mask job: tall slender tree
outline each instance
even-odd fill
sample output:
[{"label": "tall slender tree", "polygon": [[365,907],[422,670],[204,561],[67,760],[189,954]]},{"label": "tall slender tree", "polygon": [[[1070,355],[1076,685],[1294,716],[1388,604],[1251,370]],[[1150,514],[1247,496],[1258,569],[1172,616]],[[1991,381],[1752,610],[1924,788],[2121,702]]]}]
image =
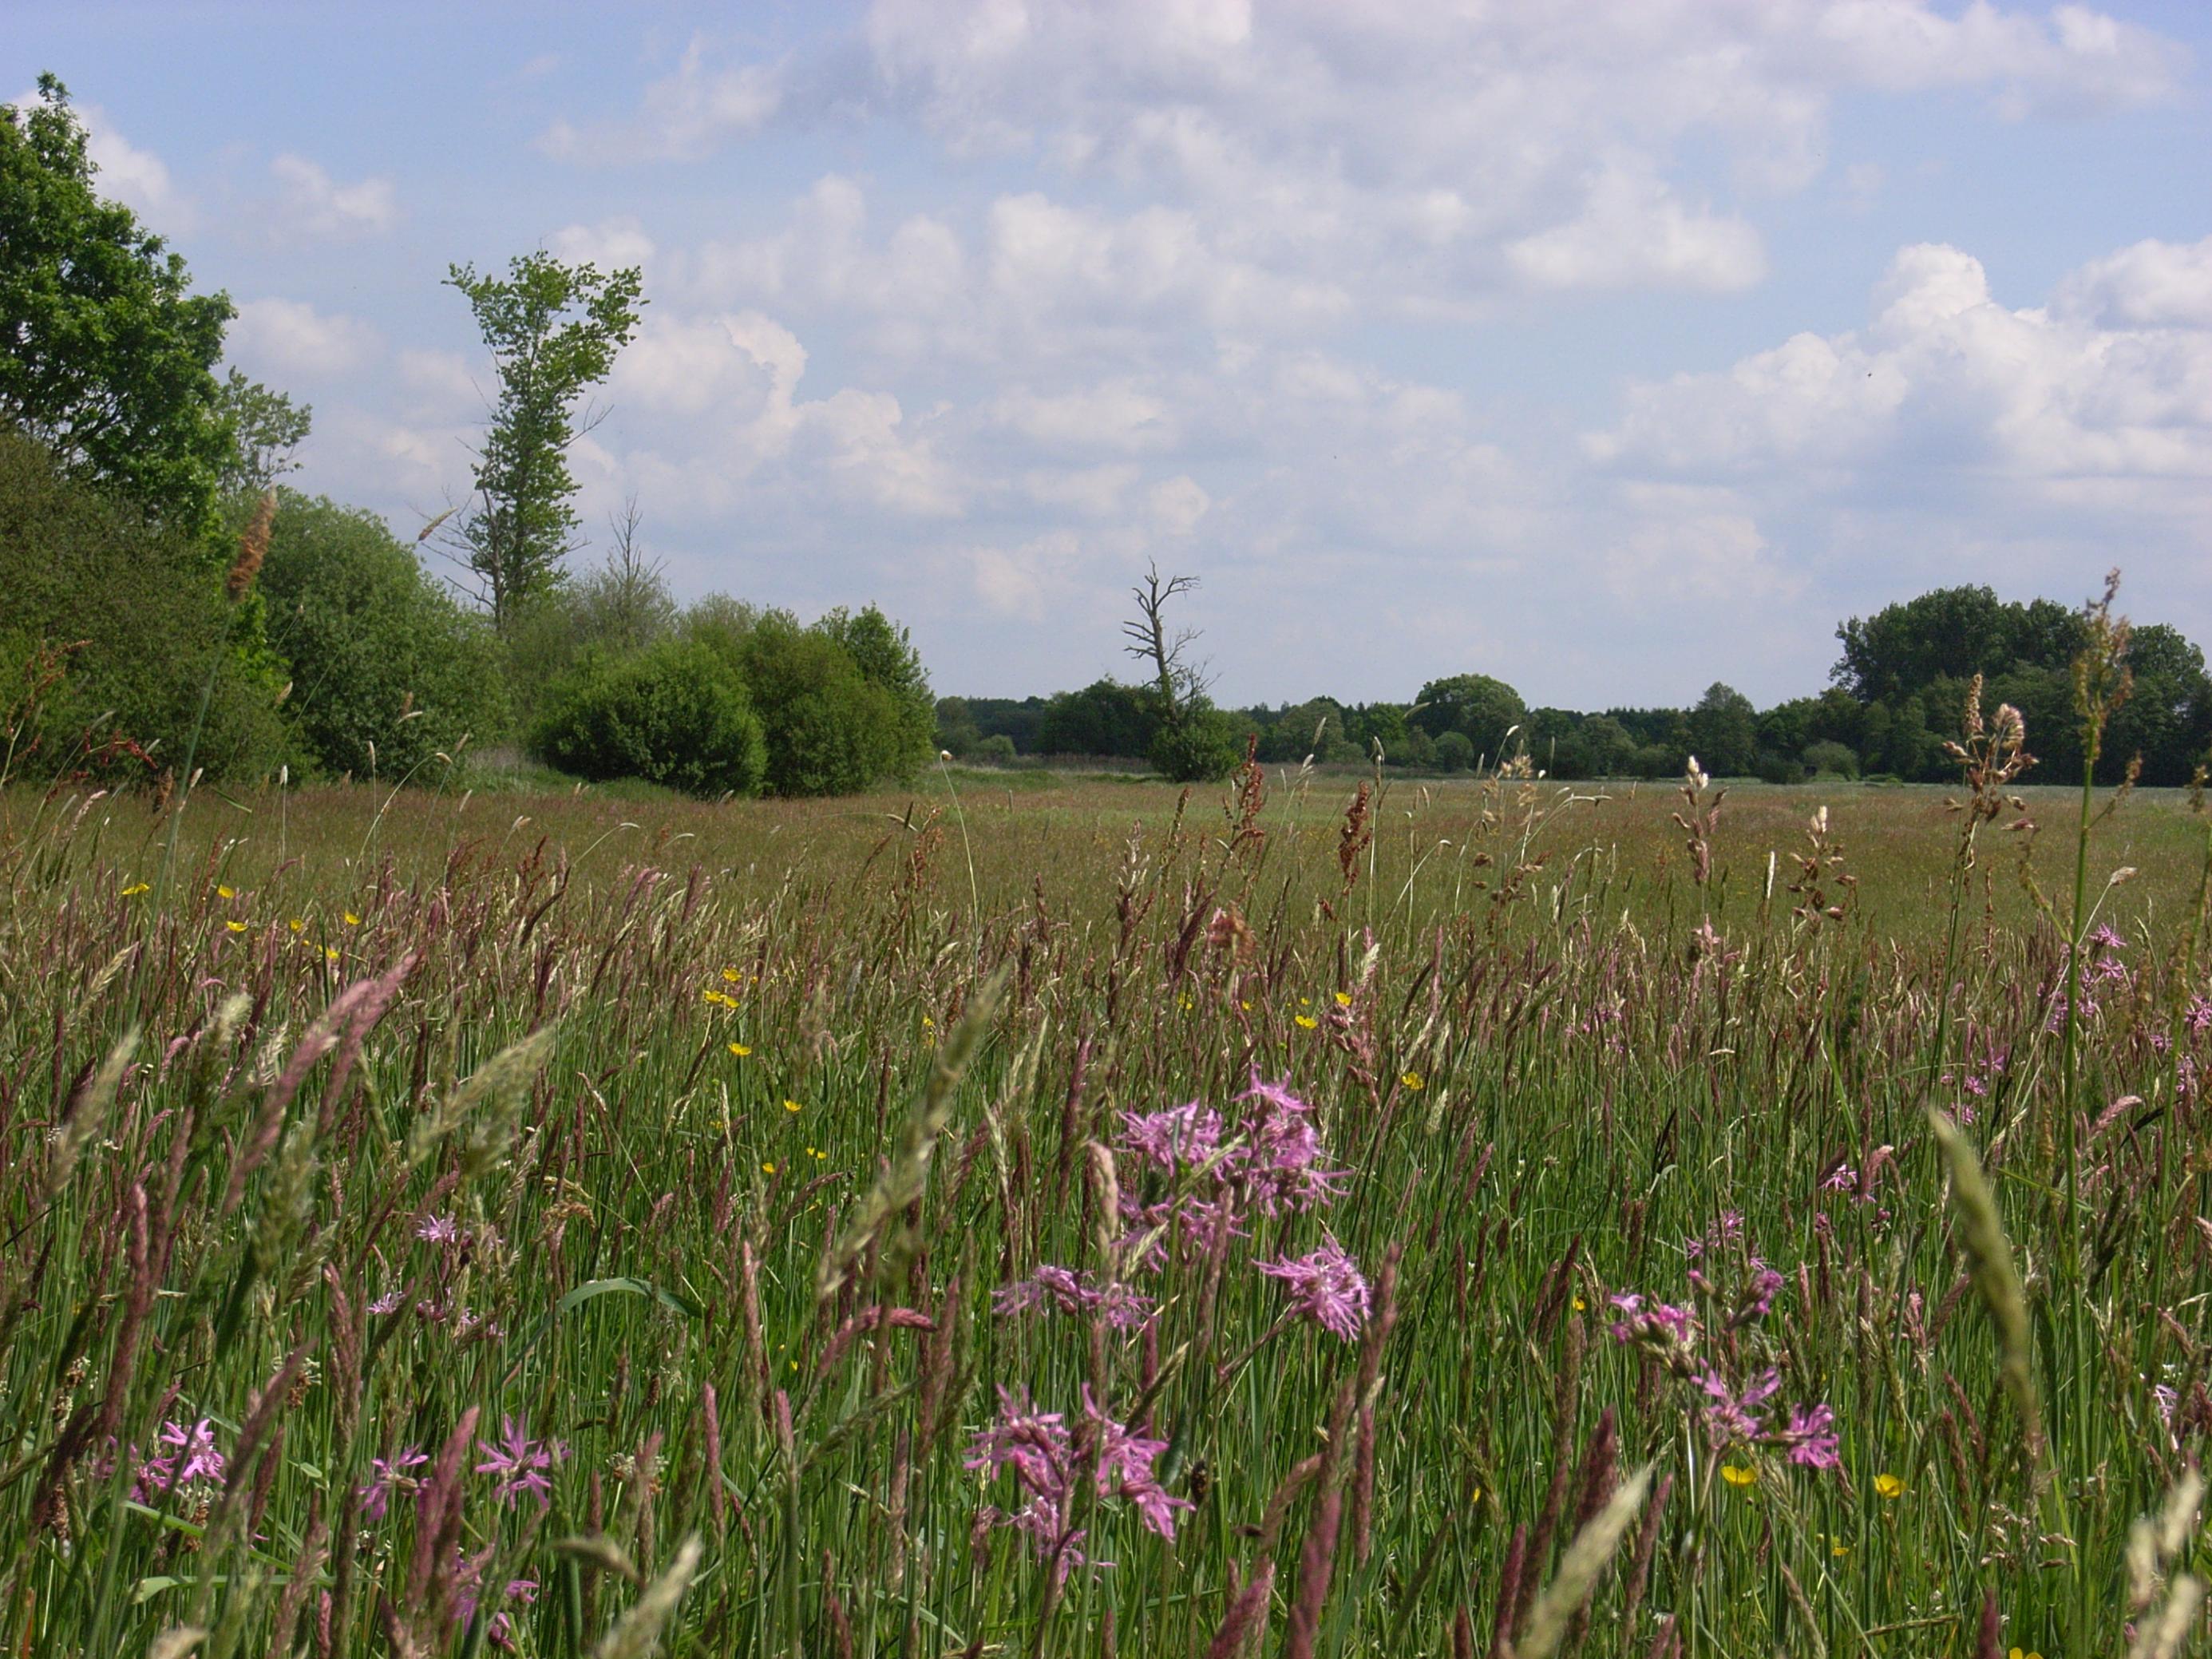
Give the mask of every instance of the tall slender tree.
[{"label": "tall slender tree", "polygon": [[499,390],[474,477],[475,505],[459,522],[459,557],[501,631],[509,632],[522,608],[559,582],[580,522],[570,503],[578,488],[567,466],[567,449],[594,421],[577,413],[580,399],[610,374],[617,353],[635,335],[641,304],[641,273],[635,266],[603,274],[590,264],[567,264],[541,251],[513,258],[504,276],[479,275],[471,264],[453,265],[447,280],[467,299],[498,374]]}]

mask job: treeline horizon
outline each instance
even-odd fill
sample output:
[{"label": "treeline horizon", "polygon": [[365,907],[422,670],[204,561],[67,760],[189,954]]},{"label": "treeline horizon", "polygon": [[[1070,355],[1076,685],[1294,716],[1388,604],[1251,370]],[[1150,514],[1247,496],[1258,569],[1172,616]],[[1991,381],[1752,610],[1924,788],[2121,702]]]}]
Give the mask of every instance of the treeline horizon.
[{"label": "treeline horizon", "polygon": [[[1565,780],[1679,777],[1693,756],[1709,775],[1790,784],[1820,779],[1936,782],[1956,775],[1944,744],[1959,737],[1976,674],[1985,714],[2007,702],[2021,711],[2036,764],[2029,780],[2079,781],[2084,761],[2073,667],[2087,641],[2088,611],[2045,599],[2006,602],[1984,584],[1936,588],[1838,626],[1840,651],[1826,689],[1763,708],[1720,680],[1688,708],[1531,708],[1504,680],[1474,672],[1426,681],[1411,702],[1351,702],[1330,697],[1220,708],[1225,725],[1262,765],[1371,765],[1446,775],[1510,765]],[[1002,764],[1053,760],[1146,761],[1157,731],[1153,689],[1104,678],[1079,690],[1018,698],[945,696],[937,702],[939,748],[958,760]],[[2212,685],[2202,649],[2172,625],[2131,626],[2126,657],[2131,687],[2099,750],[2099,781],[2185,787],[2212,755]]]}]

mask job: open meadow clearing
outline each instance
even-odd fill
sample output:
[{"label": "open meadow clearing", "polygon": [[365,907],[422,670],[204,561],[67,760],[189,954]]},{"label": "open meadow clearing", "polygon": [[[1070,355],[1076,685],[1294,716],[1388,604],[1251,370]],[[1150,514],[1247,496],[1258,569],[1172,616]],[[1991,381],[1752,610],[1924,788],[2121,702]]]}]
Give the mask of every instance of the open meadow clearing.
[{"label": "open meadow clearing", "polygon": [[1971,871],[1940,790],[1747,788],[1714,797],[1513,780],[1432,785],[1279,774],[1220,791],[966,772],[859,800],[736,804],[334,789],[194,795],[179,826],[135,797],[9,796],[0,940],[7,1245],[0,1290],[0,1628],[23,1655],[270,1652],[746,1654],[1952,1654],[2116,1651],[2191,1614],[2191,1525],[2157,1518],[2212,1429],[2199,1070],[2212,1039],[2200,940],[2206,825],[2181,795],[2127,798],[2089,842],[2087,935],[2066,1018],[2078,796],[2046,789],[1979,823]]}]

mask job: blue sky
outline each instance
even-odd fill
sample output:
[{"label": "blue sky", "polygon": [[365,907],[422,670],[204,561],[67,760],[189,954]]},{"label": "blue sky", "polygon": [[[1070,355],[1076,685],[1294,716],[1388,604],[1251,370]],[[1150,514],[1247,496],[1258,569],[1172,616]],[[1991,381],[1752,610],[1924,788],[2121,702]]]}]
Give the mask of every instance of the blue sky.
[{"label": "blue sky", "polygon": [[589,531],[631,494],[680,593],[720,590],[801,611],[875,601],[910,625],[941,691],[1024,695],[1121,671],[1116,622],[1147,559],[1203,579],[1189,611],[1226,701],[1412,697],[1424,678],[1474,668],[1565,706],[1685,702],[1722,678],[1764,702],[1823,684],[1838,619],[1942,582],[2077,599],[2120,562],[2128,609],[2212,637],[2212,5],[1960,5],[1950,0],[1302,0],[878,1],[866,6],[32,4],[12,9],[5,97],[53,69],[92,125],[106,183],[240,304],[232,360],[316,409],[300,484],[382,511],[404,533],[464,494],[490,379],[445,267],[537,248],[645,267],[647,317],[573,460]]}]

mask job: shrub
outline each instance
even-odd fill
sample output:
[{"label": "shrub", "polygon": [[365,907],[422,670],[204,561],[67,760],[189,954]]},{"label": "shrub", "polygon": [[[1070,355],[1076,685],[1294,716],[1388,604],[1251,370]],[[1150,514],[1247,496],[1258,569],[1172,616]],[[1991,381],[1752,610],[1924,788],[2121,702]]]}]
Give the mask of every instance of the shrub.
[{"label": "shrub", "polygon": [[1808,773],[1818,776],[1834,776],[1850,780],[1858,777],[1859,764],[1857,754],[1844,744],[1834,741],[1820,741],[1808,745],[1802,752],[1802,760]]},{"label": "shrub", "polygon": [[1242,729],[1230,714],[1209,705],[1186,706],[1174,720],[1162,722],[1152,738],[1148,757],[1153,766],[1172,781],[1195,783],[1212,782],[1224,779],[1243,759],[1246,746]]},{"label": "shrub", "polygon": [[1769,750],[1761,750],[1755,755],[1752,768],[1753,773],[1759,781],[1770,784],[1793,785],[1804,781],[1804,768],[1798,760]]},{"label": "shrub", "polygon": [[666,640],[625,659],[588,652],[566,678],[550,689],[546,708],[532,733],[532,750],[550,765],[593,781],[634,777],[705,798],[757,793],[767,769],[762,724],[752,710],[744,684],[713,651],[697,643]]},{"label": "shrub", "polygon": [[988,764],[999,766],[1012,766],[1017,759],[1017,751],[1012,738],[1006,733],[995,733],[975,744],[971,752],[975,759]]},{"label": "shrub", "polygon": [[1465,771],[1474,765],[1475,757],[1474,744],[1466,734],[1456,730],[1449,730],[1436,738],[1433,745],[1434,763],[1438,769],[1449,771]]},{"label": "shrub", "polygon": [[143,511],[64,476],[42,445],[0,429],[0,704],[18,701],[26,665],[34,655],[59,650],[64,678],[41,695],[37,719],[16,737],[15,770],[48,775],[81,769],[144,779],[150,768],[130,754],[135,747],[156,769],[183,767],[187,752],[211,779],[255,779],[273,772],[289,755],[289,737],[276,708],[281,683],[254,654],[237,648],[237,636],[251,631],[252,605],[231,605],[204,544],[154,523]]},{"label": "shrub", "polygon": [[485,619],[467,611],[423,572],[416,556],[374,514],[284,491],[261,576],[270,643],[289,663],[293,688],[286,707],[313,760],[325,772],[405,776],[441,753],[455,755],[466,739],[497,740],[507,728],[509,705],[498,643]]}]

